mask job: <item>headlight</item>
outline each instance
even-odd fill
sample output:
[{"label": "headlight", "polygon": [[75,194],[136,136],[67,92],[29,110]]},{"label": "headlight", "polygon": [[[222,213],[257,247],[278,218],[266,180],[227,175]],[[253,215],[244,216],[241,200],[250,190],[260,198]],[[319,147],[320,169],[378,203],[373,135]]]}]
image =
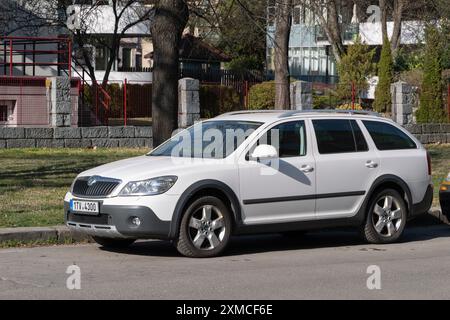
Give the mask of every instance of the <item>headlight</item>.
[{"label": "headlight", "polygon": [[119,195],[122,196],[144,196],[157,195],[162,194],[168,191],[176,182],[178,178],[175,176],[166,176],[164,177],[160,177],[147,180],[144,181],[130,182],[123,188]]}]

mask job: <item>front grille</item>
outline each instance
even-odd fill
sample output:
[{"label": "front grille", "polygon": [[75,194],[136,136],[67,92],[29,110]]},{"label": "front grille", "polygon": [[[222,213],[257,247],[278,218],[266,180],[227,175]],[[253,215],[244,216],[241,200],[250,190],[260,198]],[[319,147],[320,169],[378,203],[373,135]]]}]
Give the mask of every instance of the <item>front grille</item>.
[{"label": "front grille", "polygon": [[120,183],[120,181],[109,179],[103,179],[99,177],[95,179],[97,181],[89,186],[89,180],[91,178],[81,178],[77,180],[74,184],[73,189],[73,194],[77,196],[90,197],[102,197],[109,196],[115,189]]}]

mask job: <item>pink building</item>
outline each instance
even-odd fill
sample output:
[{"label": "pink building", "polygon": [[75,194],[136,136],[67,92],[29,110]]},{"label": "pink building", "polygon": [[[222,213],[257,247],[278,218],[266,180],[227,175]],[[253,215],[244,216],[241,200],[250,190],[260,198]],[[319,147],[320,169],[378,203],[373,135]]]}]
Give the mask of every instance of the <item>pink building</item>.
[{"label": "pink building", "polygon": [[[9,78],[0,77],[0,127],[4,126],[11,127],[21,126],[40,127],[47,127],[51,126],[51,114],[52,106],[48,78],[36,77],[19,77]],[[78,122],[78,110],[79,82],[76,78],[71,81],[71,87],[70,94],[72,110],[71,123],[72,126],[77,126]]]}]

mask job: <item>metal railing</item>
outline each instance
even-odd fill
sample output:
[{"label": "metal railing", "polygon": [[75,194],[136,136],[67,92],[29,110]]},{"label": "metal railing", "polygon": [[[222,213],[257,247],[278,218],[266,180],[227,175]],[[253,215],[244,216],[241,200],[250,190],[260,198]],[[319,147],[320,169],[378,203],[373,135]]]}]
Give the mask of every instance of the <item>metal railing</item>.
[{"label": "metal railing", "polygon": [[[47,68],[52,73],[56,71],[56,74],[49,74],[49,75],[60,75],[65,71],[70,79],[72,76],[72,44],[71,39],[63,37],[58,38],[52,37],[32,37],[0,36],[0,70],[4,76],[37,76],[37,68]],[[57,68],[55,70],[50,68]],[[44,60],[42,57],[46,57]]]}]

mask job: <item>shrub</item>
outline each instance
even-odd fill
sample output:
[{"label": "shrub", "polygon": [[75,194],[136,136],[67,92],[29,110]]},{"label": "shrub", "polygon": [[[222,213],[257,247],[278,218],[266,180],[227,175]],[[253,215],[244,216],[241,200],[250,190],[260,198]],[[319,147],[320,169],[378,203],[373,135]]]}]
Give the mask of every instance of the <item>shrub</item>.
[{"label": "shrub", "polygon": [[442,90],[443,86],[442,77],[442,70],[441,55],[443,50],[441,42],[442,38],[437,29],[433,27],[426,28],[426,43],[425,54],[426,58],[424,62],[423,71],[423,79],[420,97],[420,105],[416,115],[418,123],[427,123],[431,122],[436,123],[446,122],[445,112],[443,108],[443,101]]},{"label": "shrub", "polygon": [[343,104],[337,107],[336,110],[354,110],[360,111],[364,110],[362,106],[358,103],[355,103],[354,105],[354,109],[353,109],[353,105],[350,103],[345,103],[347,104]]},{"label": "shrub", "polygon": [[330,89],[325,89],[325,91],[321,94],[314,93],[313,96],[313,108],[316,109],[333,109],[337,107],[335,106],[341,105],[343,101],[340,99],[335,91]]},{"label": "shrub", "polygon": [[338,91],[339,96],[344,99],[350,99],[352,96],[352,83],[354,84],[357,96],[361,96],[362,91],[366,90],[369,86],[367,79],[374,73],[374,67],[373,58],[375,53],[375,49],[370,49],[368,45],[362,43],[359,37],[358,37],[353,45],[349,46],[346,54],[342,57],[341,61],[338,65],[339,80]]},{"label": "shrub", "polygon": [[212,118],[221,114],[242,109],[241,108],[241,101],[240,96],[234,88],[226,86],[220,85],[200,85],[200,96],[201,118]]},{"label": "shrub", "polygon": [[386,37],[383,42],[380,60],[378,66],[378,73],[379,81],[375,91],[375,99],[373,105],[374,109],[379,112],[390,112],[392,104],[391,90],[391,84],[393,81],[393,61],[391,52],[391,48],[389,40]]},{"label": "shrub", "polygon": [[275,105],[275,81],[268,81],[252,86],[249,92],[249,108],[255,110],[274,109]]}]

